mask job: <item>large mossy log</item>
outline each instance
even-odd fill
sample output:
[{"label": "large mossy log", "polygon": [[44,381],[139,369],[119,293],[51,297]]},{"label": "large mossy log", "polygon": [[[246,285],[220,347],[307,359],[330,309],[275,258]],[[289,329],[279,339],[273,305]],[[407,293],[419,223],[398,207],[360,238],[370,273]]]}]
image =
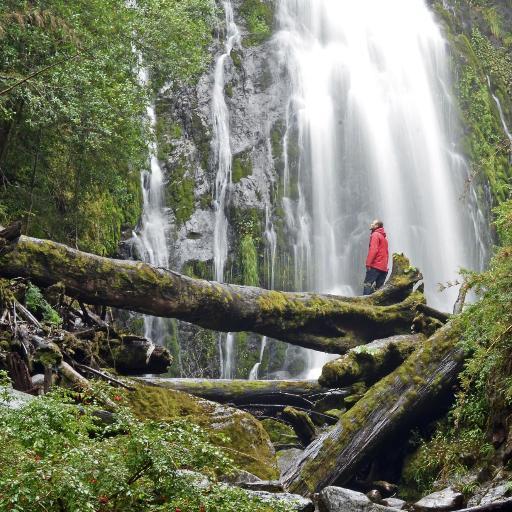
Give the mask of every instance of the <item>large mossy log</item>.
[{"label": "large mossy log", "polygon": [[253,287],[223,284],[190,278],[175,272],[134,261],[116,260],[90,254],[50,241],[22,236],[14,241],[8,241],[0,253],[0,275],[7,277],[26,277],[42,287],[62,283],[68,295],[89,304],[106,305],[156,316],[176,318],[218,331],[250,331],[312,349],[342,354],[351,348],[375,339],[409,332],[417,312],[416,307],[425,301],[421,291],[413,291],[413,287],[423,277],[404,256],[394,254],[393,271],[387,284],[374,294],[364,297],[342,297],[318,294],[271,291]]},{"label": "large mossy log", "polygon": [[146,377],[138,379],[146,383],[166,388],[180,391],[220,403],[229,403],[238,404],[258,402],[263,400],[267,403],[275,403],[276,399],[280,403],[289,403],[285,401],[295,397],[308,400],[317,398],[325,394],[329,394],[331,390],[324,388],[315,380],[256,380],[252,381],[237,379],[209,379],[175,378]]},{"label": "large mossy log", "polygon": [[342,416],[339,422],[329,431],[313,441],[290,468],[282,476],[283,483],[288,490],[304,495],[317,492],[334,482],[338,485],[343,485],[353,476],[362,462],[372,456],[389,440],[400,433],[407,430],[430,415],[435,415],[439,410],[440,397],[445,396],[454,383],[462,365],[463,354],[461,348],[457,346],[458,330],[450,322],[433,335],[396,370],[373,386],[355,406]]},{"label": "large mossy log", "polygon": [[328,362],[323,366],[321,375],[318,382],[327,388],[337,388],[351,385],[357,382],[363,382],[367,385],[371,385],[398,367],[426,338],[421,334],[412,334],[410,335],[399,335],[381,340],[376,340],[366,345],[354,348],[339,358]]}]

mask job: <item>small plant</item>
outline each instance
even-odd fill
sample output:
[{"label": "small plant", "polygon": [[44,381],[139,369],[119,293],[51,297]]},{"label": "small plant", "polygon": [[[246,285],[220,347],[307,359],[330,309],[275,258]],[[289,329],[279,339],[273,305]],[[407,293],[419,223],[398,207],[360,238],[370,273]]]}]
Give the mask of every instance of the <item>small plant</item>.
[{"label": "small plant", "polygon": [[[21,512],[42,512],[50,510],[118,512],[166,512],[179,509],[183,512],[196,512],[203,510],[210,512],[285,512],[284,508],[273,503],[265,504],[248,495],[245,491],[217,483],[217,476],[234,471],[233,463],[221,449],[211,444],[207,432],[185,420],[168,423],[138,420],[128,409],[120,405],[113,411],[114,422],[110,425],[101,423],[96,415],[98,408],[95,396],[108,394],[116,404],[122,404],[125,395],[102,384],[85,395],[58,389],[42,397],[35,398],[23,407],[15,410],[0,406],[0,441],[3,447],[0,453],[0,509]],[[6,384],[5,371],[0,376],[1,383]]]},{"label": "small plant", "polygon": [[39,288],[33,284],[29,283],[25,296],[25,303],[27,307],[31,312],[40,317],[45,321],[55,326],[58,326],[62,324],[62,319],[59,315],[45,299],[42,294]]}]

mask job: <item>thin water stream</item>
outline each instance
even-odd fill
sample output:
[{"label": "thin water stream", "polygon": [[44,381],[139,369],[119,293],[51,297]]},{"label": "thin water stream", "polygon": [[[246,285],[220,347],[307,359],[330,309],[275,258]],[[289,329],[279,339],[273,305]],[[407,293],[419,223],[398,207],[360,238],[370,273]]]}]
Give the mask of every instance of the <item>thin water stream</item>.
[{"label": "thin water stream", "polygon": [[[224,272],[228,251],[228,221],[226,215],[226,208],[231,180],[232,153],[230,137],[229,113],[225,99],[225,64],[233,49],[240,44],[240,33],[234,21],[233,7],[230,0],[225,0],[223,4],[225,15],[225,32],[224,52],[217,60],[215,67],[212,100],[213,138],[212,147],[214,151],[217,170],[215,185],[215,198],[214,202],[215,212],[214,243],[214,276],[216,281],[224,282]],[[233,354],[234,336],[231,332],[226,334],[220,333],[218,340],[222,378],[233,378]]]}]

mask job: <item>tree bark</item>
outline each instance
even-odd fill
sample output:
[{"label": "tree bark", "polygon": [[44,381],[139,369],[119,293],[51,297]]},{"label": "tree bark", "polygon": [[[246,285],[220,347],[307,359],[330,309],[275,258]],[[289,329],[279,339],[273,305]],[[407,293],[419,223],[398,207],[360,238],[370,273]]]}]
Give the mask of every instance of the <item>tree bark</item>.
[{"label": "tree bark", "polygon": [[[250,381],[246,380],[208,379],[174,379],[153,377],[139,379],[146,383],[180,391],[220,403],[247,404],[259,403],[295,405],[302,406],[317,400],[332,391],[320,386],[316,380],[306,380],[302,381],[292,380],[258,380]],[[340,401],[350,391],[339,390]]]},{"label": "tree bark", "polygon": [[398,368],[392,373],[369,389],[362,399],[342,417],[335,427],[315,440],[282,476],[283,483],[288,491],[305,495],[317,492],[336,481],[336,485],[343,485],[354,475],[362,461],[367,460],[392,437],[412,427],[418,422],[424,421],[426,415],[434,416],[439,410],[439,401],[442,396],[446,395],[454,383],[462,365],[462,349],[457,346],[458,336],[457,329],[449,323],[431,337]]},{"label": "tree bark", "polygon": [[79,251],[51,241],[21,236],[16,243],[9,242],[9,249],[0,255],[0,275],[7,277],[27,277],[40,286],[49,286],[60,282],[65,286],[66,294],[88,304],[106,305],[156,316],[175,318],[218,331],[250,331],[312,349],[341,354],[353,347],[376,339],[410,332],[410,328],[416,314],[417,305],[426,302],[420,290],[413,291],[414,285],[422,279],[421,273],[402,255],[393,255],[393,271],[387,284],[372,295],[363,297],[342,297],[318,294],[271,291],[253,287],[225,284],[190,278],[169,270],[154,267],[142,262],[109,259]]},{"label": "tree bark", "polygon": [[376,340],[362,347],[357,347],[339,358],[328,362],[323,366],[321,375],[318,382],[327,388],[337,388],[351,385],[362,380],[368,386],[376,382],[399,366],[414,350],[418,348],[426,338],[421,334],[413,335],[400,335],[380,340]]}]

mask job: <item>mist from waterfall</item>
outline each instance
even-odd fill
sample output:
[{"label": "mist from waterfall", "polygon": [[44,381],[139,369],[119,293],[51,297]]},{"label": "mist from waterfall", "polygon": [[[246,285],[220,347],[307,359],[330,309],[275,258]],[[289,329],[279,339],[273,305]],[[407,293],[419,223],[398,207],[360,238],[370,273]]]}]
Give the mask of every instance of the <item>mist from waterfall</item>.
[{"label": "mist from waterfall", "polygon": [[[390,244],[390,252],[404,252],[424,274],[427,299],[432,306],[449,312],[456,297],[456,287],[450,287],[440,294],[436,284],[456,280],[459,268],[481,269],[485,261],[487,241],[482,237],[485,216],[478,210],[475,193],[471,189],[469,171],[456,146],[457,123],[451,94],[452,86],[445,42],[431,12],[422,0],[280,0],[278,10],[279,32],[274,37],[280,65],[288,78],[290,91],[283,144],[286,154],[291,143],[298,147],[299,157],[293,166],[285,159],[283,206],[291,239],[297,289],[352,295],[361,295],[369,236],[369,223],[375,218],[383,219]],[[326,356],[310,352],[309,368],[317,372]]]},{"label": "mist from waterfall", "polygon": [[[217,60],[214,73],[214,82],[212,98],[213,138],[212,146],[217,166],[214,203],[215,213],[214,240],[214,276],[216,281],[224,282],[224,270],[228,252],[228,221],[225,212],[231,178],[232,154],[230,138],[229,112],[225,100],[224,92],[225,82],[225,63],[233,48],[240,43],[240,33],[235,23],[232,5],[230,0],[225,0],[223,4],[225,15],[225,35],[224,52]],[[231,378],[233,374],[233,359],[234,337],[232,333],[220,334],[218,340],[222,378]]]}]

